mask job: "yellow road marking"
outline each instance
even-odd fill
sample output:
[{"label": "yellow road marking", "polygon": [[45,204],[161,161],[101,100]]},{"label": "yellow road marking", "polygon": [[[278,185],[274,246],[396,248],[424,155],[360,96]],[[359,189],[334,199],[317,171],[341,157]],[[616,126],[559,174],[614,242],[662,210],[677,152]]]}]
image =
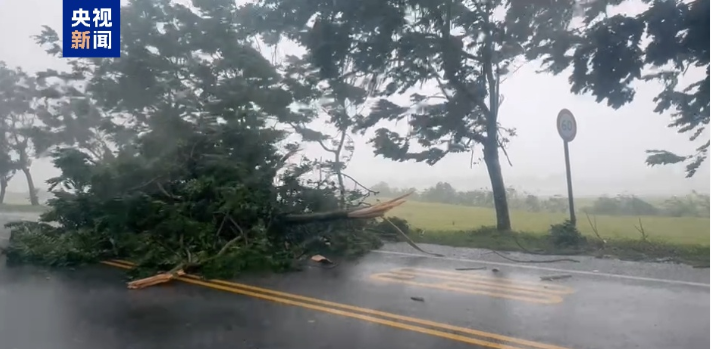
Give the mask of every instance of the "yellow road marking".
[{"label": "yellow road marking", "polygon": [[[442,323],[364,308],[293,294],[238,283],[220,280],[203,280],[195,276],[187,275],[178,279],[183,282],[252,297],[329,313],[384,325],[476,345],[497,349],[520,349],[527,348],[550,349],[567,349],[562,347],[511,337],[496,334]],[[115,260],[102,262],[104,264],[125,269],[129,269],[133,267],[132,263],[125,261]],[[494,340],[523,346],[516,346],[484,340],[485,339]],[[457,332],[478,337],[474,338],[458,334],[443,331],[443,330]],[[410,324],[416,324],[431,327],[436,329],[415,326]],[[403,322],[390,321],[386,319],[398,320]]]},{"label": "yellow road marking", "polygon": [[420,274],[429,274],[440,275],[441,278],[453,277],[457,280],[476,280],[489,281],[494,283],[497,285],[512,285],[518,288],[538,290],[542,292],[547,292],[561,294],[569,294],[574,293],[573,289],[569,287],[553,284],[545,284],[536,281],[516,280],[509,279],[498,277],[490,277],[481,275],[447,271],[433,269],[417,268],[403,268],[398,270],[403,273]]},{"label": "yellow road marking", "polygon": [[391,282],[426,288],[430,288],[455,292],[473,294],[490,296],[490,297],[510,299],[534,303],[547,304],[552,304],[561,303],[563,299],[559,296],[549,295],[540,295],[540,298],[524,296],[506,293],[502,290],[501,292],[496,292],[473,288],[460,287],[455,283],[440,283],[434,284],[403,280],[389,278],[387,274],[376,274],[371,276],[371,279],[375,280]]},{"label": "yellow road marking", "polygon": [[435,279],[447,280],[457,284],[475,285],[482,288],[505,289],[514,292],[524,292],[540,293],[558,295],[563,295],[573,293],[572,289],[557,289],[553,288],[549,289],[540,284],[534,287],[523,285],[519,285],[507,279],[491,279],[487,280],[477,279],[469,279],[465,277],[447,276],[425,273],[408,272],[397,270],[384,273],[375,274],[403,280],[411,280],[418,276]]},{"label": "yellow road marking", "polygon": [[[542,304],[554,304],[563,302],[562,295],[574,293],[574,290],[568,287],[557,285],[547,285],[536,282],[506,279],[498,277],[488,277],[480,275],[428,269],[410,268],[394,269],[384,273],[373,274],[369,277],[374,280],[397,283],[420,287],[444,290],[448,291],[489,296]],[[443,280],[443,282],[427,282],[417,281],[416,278]]]}]

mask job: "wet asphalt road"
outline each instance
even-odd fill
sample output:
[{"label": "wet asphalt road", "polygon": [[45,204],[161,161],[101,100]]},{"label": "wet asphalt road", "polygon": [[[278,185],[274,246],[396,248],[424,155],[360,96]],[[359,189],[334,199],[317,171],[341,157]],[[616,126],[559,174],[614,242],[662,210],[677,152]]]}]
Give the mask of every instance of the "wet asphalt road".
[{"label": "wet asphalt road", "polygon": [[[495,348],[580,349],[589,348],[700,349],[709,347],[709,271],[685,266],[586,259],[580,263],[514,264],[478,250],[425,246],[429,250],[447,256],[442,258],[415,256],[401,245],[394,243],[357,261],[326,269],[315,265],[301,272],[263,276],[248,276],[229,284],[189,280],[138,291],[127,291],[121,269],[109,266],[96,266],[72,270],[50,271],[32,267],[8,267],[0,260],[0,349],[26,349],[253,348],[268,349],[291,348]],[[570,278],[544,282],[539,276],[564,275]],[[467,267],[487,269],[459,271],[455,269]],[[531,259],[538,256],[512,255]]]}]

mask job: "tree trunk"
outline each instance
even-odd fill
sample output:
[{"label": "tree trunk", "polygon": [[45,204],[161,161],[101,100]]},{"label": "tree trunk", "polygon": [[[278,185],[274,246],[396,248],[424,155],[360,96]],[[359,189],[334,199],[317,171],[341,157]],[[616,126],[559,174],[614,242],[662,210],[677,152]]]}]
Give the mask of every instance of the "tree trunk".
[{"label": "tree trunk", "polygon": [[346,194],[344,181],[342,171],[343,167],[341,161],[341,154],[345,140],[346,134],[345,130],[341,132],[340,141],[335,153],[335,166],[337,166],[337,171],[336,171],[339,188],[340,196],[339,200],[341,208],[345,208],[346,204]]},{"label": "tree trunk", "polygon": [[497,222],[497,230],[502,231],[507,231],[511,230],[511,224],[505,186],[502,174],[501,169],[497,144],[484,144],[484,158],[491,183]]},{"label": "tree trunk", "polygon": [[6,194],[6,189],[8,185],[8,179],[4,177],[2,178],[0,178],[0,204],[3,204]]},{"label": "tree trunk", "polygon": [[378,217],[383,217],[390,210],[404,203],[406,198],[414,193],[414,191],[389,200],[367,207],[363,207],[348,209],[343,209],[325,212],[321,212],[298,214],[290,214],[282,215],[279,219],[282,223],[295,224],[302,224],[318,222],[325,222],[344,219],[370,219]]},{"label": "tree trunk", "polygon": [[30,201],[32,206],[38,206],[39,202],[37,194],[31,173],[30,172],[29,168],[23,167],[22,170],[25,175],[27,181],[28,187],[28,189],[30,193]]}]

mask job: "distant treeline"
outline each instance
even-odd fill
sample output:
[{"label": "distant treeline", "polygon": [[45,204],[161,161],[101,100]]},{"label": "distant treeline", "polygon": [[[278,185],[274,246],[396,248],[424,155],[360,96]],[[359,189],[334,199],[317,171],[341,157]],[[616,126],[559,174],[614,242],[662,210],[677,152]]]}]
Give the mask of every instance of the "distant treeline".
[{"label": "distant treeline", "polygon": [[[577,208],[577,210],[591,214],[603,215],[692,217],[709,217],[709,195],[693,192],[685,196],[675,196],[654,204],[632,195],[619,195],[614,197],[604,196],[598,197],[587,204]],[[378,192],[380,197],[395,197],[412,191],[416,192],[410,197],[410,200],[468,206],[494,208],[492,191],[482,190],[459,191],[446,182],[440,182],[433,186],[423,190],[417,190],[413,188],[398,188],[392,187],[382,181],[371,189]],[[568,208],[567,198],[563,196],[541,197],[517,190],[513,188],[507,188],[507,195],[510,209],[537,212],[567,212]]]}]

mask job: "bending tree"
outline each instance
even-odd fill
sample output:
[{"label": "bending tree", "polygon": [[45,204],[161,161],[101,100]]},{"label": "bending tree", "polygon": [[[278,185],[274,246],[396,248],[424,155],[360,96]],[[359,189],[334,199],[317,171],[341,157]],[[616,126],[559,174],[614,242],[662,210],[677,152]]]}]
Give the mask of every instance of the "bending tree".
[{"label": "bending tree", "polygon": [[[590,93],[600,102],[604,102],[616,109],[634,100],[635,94],[632,84],[641,81],[660,81],[665,87],[654,99],[657,105],[654,111],[658,113],[670,112],[672,120],[668,127],[676,128],[679,133],[689,133],[691,141],[697,141],[709,123],[709,24],[709,0],[643,0],[649,7],[638,15],[621,14],[609,16],[608,11],[628,1],[587,0],[577,3],[577,14],[581,15],[582,25],[561,33],[531,50],[530,58],[543,57],[546,70],[558,75],[570,67],[574,68],[569,78],[572,93]],[[707,138],[696,150],[696,154],[678,155],[666,150],[650,150],[646,163],[651,166],[665,164],[686,163],[687,177],[692,177],[708,155],[709,143]],[[682,84],[683,77],[692,78],[691,83]]]},{"label": "bending tree", "polygon": [[[407,120],[410,130],[403,135],[384,127],[377,129],[372,140],[376,154],[398,161],[412,160],[433,165],[448,154],[472,150],[475,144],[481,144],[494,195],[498,230],[509,230],[511,226],[504,182],[501,170],[500,152],[515,133],[515,129],[502,127],[499,120],[502,97],[500,85],[522,62],[525,44],[539,28],[547,27],[547,31],[564,28],[570,17],[569,13],[558,11],[557,1],[449,0],[435,2],[418,0],[404,2],[391,0],[357,2],[342,0],[264,0],[253,10],[258,12],[251,18],[264,18],[258,24],[268,41],[281,34],[307,48],[312,63],[319,67],[322,80],[355,75],[371,94],[385,98],[378,101],[370,114],[358,122],[361,130],[369,129],[382,121]],[[409,92],[413,105],[396,105],[386,97]],[[430,95],[411,92],[424,84],[433,85],[438,93]],[[350,71],[341,71],[344,66],[353,67]]]},{"label": "bending tree", "polygon": [[[36,117],[36,112],[42,97],[39,93],[39,89],[36,79],[20,69],[10,69],[4,63],[0,61],[0,118],[3,141],[3,150],[10,151],[2,155],[6,158],[2,160],[4,166],[0,183],[3,195],[7,183],[16,169],[22,170],[26,178],[31,205],[39,205],[39,201],[33,178],[30,170],[32,161],[36,154],[31,137],[35,125],[38,121]],[[13,161],[10,152],[16,157]]]},{"label": "bending tree", "polygon": [[17,163],[13,158],[11,154],[13,150],[9,147],[6,128],[4,123],[0,123],[0,204],[4,203],[8,185],[10,180],[16,172],[17,168]]},{"label": "bending tree", "polygon": [[[371,221],[404,200],[367,207],[339,211],[339,191],[310,184],[300,176],[312,170],[308,164],[287,162],[299,149],[285,141],[289,124],[307,124],[312,115],[292,110],[294,103],[310,96],[295,79],[288,79],[259,53],[248,32],[234,21],[248,16],[229,0],[217,0],[200,3],[197,10],[166,0],[132,0],[122,10],[122,46],[120,59],[70,60],[72,72],[45,72],[41,77],[64,82],[65,89],[54,89],[60,110],[67,98],[85,108],[66,108],[67,114],[47,112],[59,126],[90,115],[113,140],[113,156],[98,156],[86,147],[60,147],[52,150],[52,158],[61,175],[48,181],[56,197],[49,202],[51,210],[41,217],[41,223],[17,223],[12,231],[8,260],[28,260],[53,265],[65,265],[111,258],[134,260],[145,273],[170,270],[169,274],[146,281],[150,283],[168,279],[181,271],[195,271],[207,276],[228,277],[248,268],[284,267],[313,248],[359,253],[379,245],[378,238],[364,230]],[[37,39],[51,55],[61,52],[59,37],[49,27]]]}]

